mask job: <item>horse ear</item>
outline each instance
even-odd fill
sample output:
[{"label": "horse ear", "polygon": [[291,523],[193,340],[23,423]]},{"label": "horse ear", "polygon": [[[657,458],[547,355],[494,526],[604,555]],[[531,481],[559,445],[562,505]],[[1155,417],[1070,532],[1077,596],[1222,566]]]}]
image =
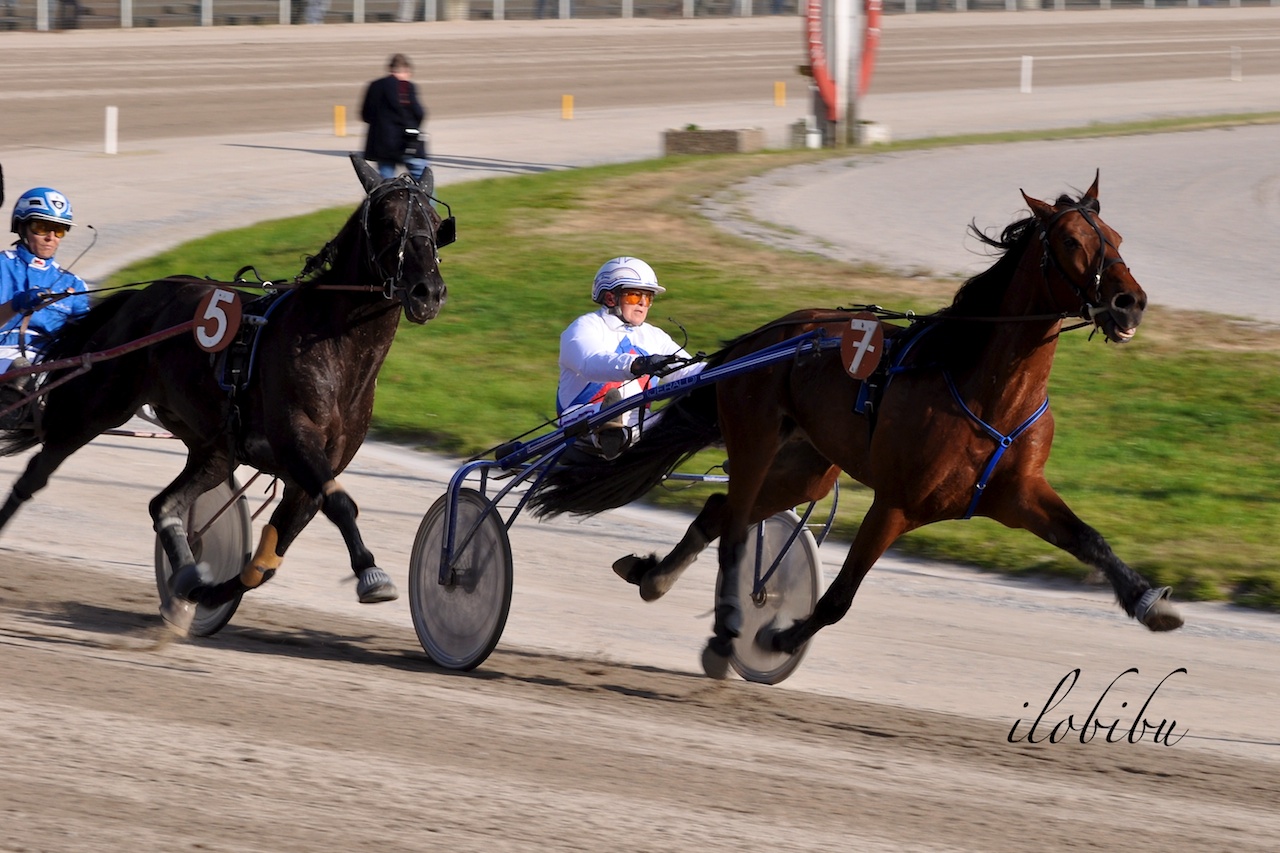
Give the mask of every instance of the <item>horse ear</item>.
[{"label": "horse ear", "polygon": [[1025,192],[1020,190],[1025,202],[1034,215],[1040,219],[1045,219],[1053,215],[1054,211],[1052,205],[1028,196]]},{"label": "horse ear", "polygon": [[1095,178],[1090,188],[1085,192],[1084,197],[1086,199],[1092,199],[1096,201],[1098,197],[1099,182],[1100,174],[1100,168],[1095,170]]},{"label": "horse ear", "polygon": [[382,180],[378,172],[360,155],[352,152],[349,156],[357,174],[365,190],[368,195]]}]

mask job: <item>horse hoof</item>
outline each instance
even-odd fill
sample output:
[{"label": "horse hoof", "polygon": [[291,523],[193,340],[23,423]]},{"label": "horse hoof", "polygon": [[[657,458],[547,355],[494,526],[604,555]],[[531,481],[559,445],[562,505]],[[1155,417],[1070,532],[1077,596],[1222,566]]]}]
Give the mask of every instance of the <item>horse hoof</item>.
[{"label": "horse hoof", "polygon": [[357,589],[359,603],[377,603],[395,600],[399,597],[398,590],[388,574],[380,568],[370,567],[360,573]]},{"label": "horse hoof", "polygon": [[776,652],[780,650],[775,643],[775,639],[782,634],[782,630],[777,628],[772,622],[760,628],[757,633],[754,639],[756,647],[764,651],[771,652]]},{"label": "horse hoof", "polygon": [[612,566],[612,570],[621,578],[632,585],[640,585],[643,577],[653,563],[652,557],[642,557],[633,554],[617,559]]},{"label": "horse hoof", "polygon": [[729,659],[728,654],[722,654],[713,647],[717,645],[715,637],[704,646],[701,658],[701,663],[704,673],[710,678],[717,680],[724,680],[728,677],[729,665]]},{"label": "horse hoof", "polygon": [[180,599],[189,600],[194,600],[194,593],[198,588],[211,585],[213,581],[209,567],[206,563],[185,565],[172,575],[169,580],[169,586],[172,596]]},{"label": "horse hoof", "polygon": [[197,605],[188,599],[171,596],[168,601],[161,604],[160,613],[165,624],[173,633],[183,638],[188,637],[196,613]]},{"label": "horse hoof", "polygon": [[1156,589],[1149,589],[1141,598],[1135,611],[1135,617],[1152,631],[1164,631],[1175,630],[1183,625],[1184,621],[1173,605],[1168,601],[1171,591],[1171,587],[1163,587]]}]

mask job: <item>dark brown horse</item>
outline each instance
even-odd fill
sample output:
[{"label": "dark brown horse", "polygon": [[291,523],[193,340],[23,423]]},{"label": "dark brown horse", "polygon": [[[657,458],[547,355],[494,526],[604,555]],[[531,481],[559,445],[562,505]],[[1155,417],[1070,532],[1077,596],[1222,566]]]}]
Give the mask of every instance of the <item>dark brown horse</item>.
[{"label": "dark brown horse", "polygon": [[[729,458],[729,493],[712,495],[679,544],[666,558],[626,556],[614,565],[619,574],[638,585],[645,601],[659,598],[708,543],[719,537],[720,588],[713,635],[702,658],[708,674],[723,678],[732,641],[740,631],[743,603],[733,593],[750,523],[829,493],[841,469],[875,492],[838,576],[805,621],[764,629],[754,640],[772,651],[794,652],[818,631],[844,617],[863,578],[888,547],[904,533],[934,522],[980,515],[1033,533],[1107,575],[1125,612],[1157,632],[1182,625],[1165,588],[1156,589],[1117,557],[1099,533],[1078,518],[1044,478],[1055,425],[1047,407],[1049,375],[1064,318],[1079,316],[1116,344],[1130,341],[1146,307],[1146,295],[1119,254],[1120,236],[1099,217],[1097,179],[1079,200],[1063,196],[1052,205],[1023,195],[1032,215],[1007,227],[999,238],[973,233],[1002,253],[990,268],[964,283],[949,307],[906,328],[884,324],[894,367],[871,380],[882,387],[878,400],[847,374],[839,352],[832,349],[696,389],[674,401],[638,444],[611,463],[590,459],[560,467],[532,500],[539,514],[592,513],[631,502],[649,490],[691,453],[722,440]],[[820,327],[836,334],[849,323],[850,311],[801,310],[731,342],[710,363],[725,363]]]},{"label": "dark brown horse", "polygon": [[[447,296],[436,249],[453,238],[453,218],[443,221],[432,205],[431,187],[406,176],[384,182],[369,164],[353,155],[352,161],[367,195],[356,211],[296,280],[247,310],[260,316],[244,329],[240,350],[224,349],[225,362],[197,346],[197,336],[188,332],[100,363],[90,371],[54,388],[67,369],[51,372],[39,438],[29,431],[7,433],[0,447],[8,455],[42,443],[0,510],[0,528],[45,484],[61,463],[98,434],[125,422],[146,403],[152,405],[161,423],[184,442],[189,452],[184,470],[149,505],[155,528],[174,571],[172,604],[163,615],[184,633],[197,604],[218,607],[271,578],[287,550],[318,510],[341,529],[362,603],[396,599],[398,590],[363,542],[356,523],[357,505],[336,481],[363,442],[371,420],[376,377],[395,335],[401,313],[417,324],[435,318]],[[239,463],[279,477],[286,487],[254,554],[239,576],[219,584],[208,583],[197,563],[183,523],[189,507],[202,494],[228,479]],[[61,331],[45,352],[46,362],[103,351],[171,329],[195,318],[211,291],[232,291],[236,286],[181,276],[110,296]],[[254,345],[251,325],[260,328]]]}]

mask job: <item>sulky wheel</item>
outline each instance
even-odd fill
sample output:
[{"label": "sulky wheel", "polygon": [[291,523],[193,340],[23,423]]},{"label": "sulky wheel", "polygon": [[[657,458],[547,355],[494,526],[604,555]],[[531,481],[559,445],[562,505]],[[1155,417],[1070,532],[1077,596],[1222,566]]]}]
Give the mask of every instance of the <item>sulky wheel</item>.
[{"label": "sulky wheel", "polygon": [[808,644],[790,654],[761,648],[755,641],[760,630],[767,627],[784,628],[812,614],[821,590],[821,564],[816,541],[808,529],[803,529],[791,544],[777,569],[765,584],[760,594],[753,596],[758,536],[763,536],[759,573],[763,574],[768,570],[800,521],[795,513],[789,510],[774,514],[748,536],[744,565],[738,571],[744,622],[740,636],[734,640],[730,664],[744,680],[775,685],[790,676],[803,659]]},{"label": "sulky wheel", "polygon": [[474,490],[462,489],[458,494],[454,555],[450,580],[441,584],[440,573],[448,494],[438,499],[425,515],[415,539],[409,571],[410,603],[413,624],[424,649],[435,664],[454,670],[471,670],[483,662],[495,647],[504,629],[511,601],[513,577],[512,554],[506,528],[495,507]]},{"label": "sulky wheel", "polygon": [[[191,545],[196,561],[207,564],[213,582],[222,582],[238,575],[251,556],[252,542],[252,522],[246,498],[241,494],[213,523],[200,539]],[[202,495],[193,505],[184,521],[189,537],[201,530],[209,521],[239,490],[239,484],[233,478]],[[238,597],[217,607],[198,606],[190,630],[192,636],[209,636],[219,631],[230,621],[240,601]],[[157,536],[155,548],[155,569],[157,586],[162,605],[168,604],[169,580],[173,570]]]}]

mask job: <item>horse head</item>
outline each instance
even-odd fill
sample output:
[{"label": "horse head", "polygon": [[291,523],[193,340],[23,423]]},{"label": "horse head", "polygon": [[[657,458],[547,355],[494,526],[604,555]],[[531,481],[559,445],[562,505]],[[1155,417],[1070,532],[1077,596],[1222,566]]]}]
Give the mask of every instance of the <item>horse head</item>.
[{"label": "horse head", "polygon": [[1043,250],[1041,266],[1056,305],[1078,305],[1078,313],[1083,319],[1093,322],[1109,341],[1123,343],[1132,339],[1147,304],[1146,294],[1119,253],[1121,236],[1101,219],[1098,198],[1098,174],[1093,184],[1077,201],[1062,195],[1054,205],[1022,195],[1038,224],[1038,234]]},{"label": "horse head", "polygon": [[360,216],[368,251],[368,263],[383,285],[385,296],[399,299],[408,320],[421,324],[437,316],[447,298],[447,288],[440,271],[438,249],[454,241],[456,232],[453,216],[443,219],[433,206],[430,182],[420,183],[407,175],[384,181],[375,169],[356,153],[350,158],[367,194]]}]

